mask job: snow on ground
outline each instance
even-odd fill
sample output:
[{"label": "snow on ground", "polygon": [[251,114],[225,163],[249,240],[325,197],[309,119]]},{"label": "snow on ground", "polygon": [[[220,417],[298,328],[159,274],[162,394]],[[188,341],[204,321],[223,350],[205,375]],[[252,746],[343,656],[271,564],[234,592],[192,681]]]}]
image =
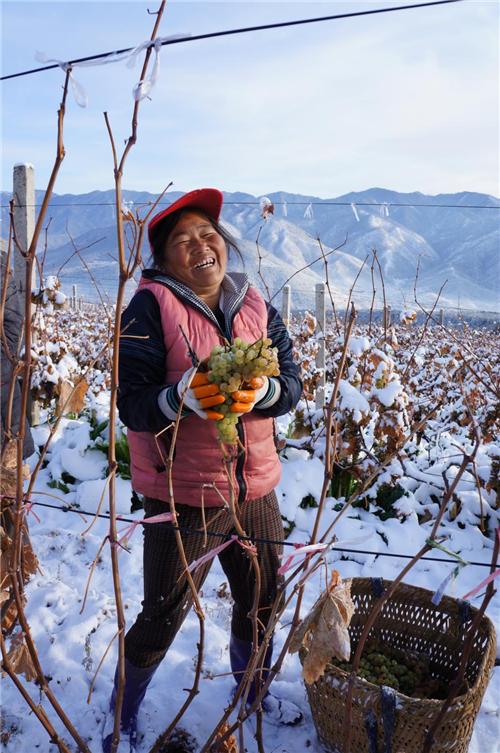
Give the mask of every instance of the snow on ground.
[{"label": "snow on ground", "polygon": [[[107,521],[99,518],[88,531],[92,517],[37,506],[35,510],[40,519],[29,518],[33,542],[42,570],[27,584],[27,614],[45,673],[51,677],[51,685],[68,716],[72,719],[94,753],[100,753],[100,737],[112,685],[116,656],[115,640],[88,699],[93,674],[116,632],[116,613],[112,583],[109,546],[105,547],[91,581],[85,606],[83,600],[90,567],[107,532]],[[104,497],[102,512],[107,509],[104,455],[89,442],[89,423],[83,418],[71,421],[64,418],[51,450],[48,463],[37,478],[35,500],[51,504],[78,504],[80,509],[94,513]],[[206,621],[206,649],[200,691],[181,723],[202,744],[220,717],[228,701],[233,683],[229,671],[228,650],[231,610],[230,596],[220,594],[226,577],[216,560],[201,592]],[[139,716],[144,738],[139,751],[148,751],[159,733],[164,730],[182,704],[193,681],[199,625],[196,615],[191,611],[152,682]],[[430,530],[419,524],[415,510],[419,509],[418,490],[433,478],[421,470],[421,487],[403,478],[410,496],[400,499],[405,517],[382,521],[371,512],[358,508],[342,518],[336,530],[339,542],[352,542],[350,548],[412,553],[422,545]],[[283,477],[277,491],[284,517],[296,524],[289,539],[306,543],[311,532],[317,510],[299,507],[300,500],[310,494],[318,499],[323,479],[323,468],[320,460],[299,449],[288,448],[283,459]],[[304,712],[304,723],[294,729],[264,723],[265,748],[268,753],[322,753],[311,716],[297,654],[287,656],[273,692],[294,701]],[[44,730],[8,678],[2,682],[4,729],[2,750],[6,753],[29,753],[55,750]],[[496,668],[484,700],[469,749],[470,753],[499,753],[500,667]],[[121,551],[119,559],[123,601],[128,626],[140,609],[142,593],[142,545],[140,529],[130,539],[130,552]],[[402,560],[360,554],[344,559],[335,550],[327,556],[344,577],[376,575],[391,579],[401,570]],[[449,546],[469,560],[489,562],[492,544],[471,522],[463,531],[453,522],[443,526]],[[434,591],[453,566],[421,562],[409,574],[406,581]],[[484,577],[488,570],[471,566],[463,568],[446,593],[462,597]],[[130,515],[130,481],[117,479],[117,512],[129,518],[142,518],[142,510]],[[50,720],[68,742],[71,750],[77,749],[45,699],[40,697],[35,684],[26,684],[33,697],[42,704]],[[311,607],[324,583],[323,568],[306,585],[303,614]],[[47,484],[64,470],[76,478],[67,494]],[[282,644],[293,612],[291,606],[282,618],[275,640],[278,650]],[[319,530],[324,530],[333,521],[335,500],[329,498]],[[497,593],[487,612],[498,628],[500,624],[500,599]],[[247,753],[257,752],[250,721],[244,729]],[[41,443],[45,428],[35,429],[35,438]],[[468,492],[464,481],[462,495]]]}]

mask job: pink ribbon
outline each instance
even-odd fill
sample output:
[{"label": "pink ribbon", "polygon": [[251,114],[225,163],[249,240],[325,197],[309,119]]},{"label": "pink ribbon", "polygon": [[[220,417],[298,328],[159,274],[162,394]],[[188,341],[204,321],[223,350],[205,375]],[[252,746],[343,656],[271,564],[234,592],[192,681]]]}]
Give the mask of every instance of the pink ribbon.
[{"label": "pink ribbon", "polygon": [[482,581],[473,589],[462,597],[463,600],[466,600],[476,595],[483,587],[487,585],[497,577],[500,575],[500,568],[499,568]]},{"label": "pink ribbon", "polygon": [[[500,568],[498,568],[478,584],[477,586],[462,597],[463,600],[466,600],[476,595],[480,590],[491,582],[500,575]],[[500,543],[500,527],[496,527],[496,537]]]},{"label": "pink ribbon", "polygon": [[[174,519],[172,513],[166,512],[150,517],[134,521],[126,528],[119,532],[119,534],[123,534],[116,544],[124,548],[126,542],[130,539],[136,530],[137,526],[146,524],[155,523],[170,522]],[[116,520],[122,520],[119,515]]]},{"label": "pink ribbon", "polygon": [[240,540],[236,534],[233,534],[228,540],[214,548],[196,560],[191,563],[187,569],[187,572],[192,572],[206,562],[212,559],[234,542],[236,542],[244,549],[250,552],[256,553],[256,549],[254,545]]},{"label": "pink ribbon", "polygon": [[321,551],[329,545],[325,543],[319,543],[306,545],[295,542],[294,547],[297,550],[288,556],[285,561],[278,570],[278,574],[282,575],[288,571],[294,562],[294,558],[300,555],[307,555],[305,554]]},{"label": "pink ribbon", "polygon": [[38,523],[42,523],[40,518],[33,509],[34,502],[25,502],[23,510],[25,512],[26,516],[31,513],[35,518]]},{"label": "pink ribbon", "polygon": [[[31,513],[34,516],[38,523],[41,523],[41,519],[35,512],[33,509],[33,505],[36,503],[30,501],[23,497],[22,503],[23,501],[23,506],[21,510],[23,514],[27,515]],[[1,499],[6,499],[16,501],[17,498],[15,496],[7,495],[0,495]]]}]

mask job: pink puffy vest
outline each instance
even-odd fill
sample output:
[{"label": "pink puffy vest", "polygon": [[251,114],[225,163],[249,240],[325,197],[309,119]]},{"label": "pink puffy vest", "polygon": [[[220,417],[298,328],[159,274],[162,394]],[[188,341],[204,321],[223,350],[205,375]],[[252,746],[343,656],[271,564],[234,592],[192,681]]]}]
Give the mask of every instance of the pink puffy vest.
[{"label": "pink puffy vest", "polygon": [[[181,420],[176,442],[172,476],[175,503],[211,507],[222,506],[223,502],[216,490],[227,500],[230,486],[222,461],[222,454],[217,440],[214,422],[202,419],[194,413]],[[223,342],[223,337],[217,327],[200,312],[180,300],[164,284],[142,278],[139,289],[147,288],[155,295],[160,307],[166,352],[165,384],[177,382],[183,373],[192,366],[179,326],[180,324],[201,361],[210,354],[214,346]],[[273,418],[259,416],[259,410],[255,410],[239,419],[243,426],[245,451],[242,462],[233,461],[231,469],[232,486],[237,501],[241,488],[245,490],[244,500],[258,498],[270,492],[280,480],[281,466],[275,447]],[[168,502],[169,498],[167,474],[164,463],[168,452],[166,432],[156,437],[151,432],[136,432],[129,429],[127,434],[131,457],[132,487],[139,493]],[[267,333],[267,314],[265,302],[259,293],[250,286],[242,306],[234,318],[231,335],[251,343]]]}]

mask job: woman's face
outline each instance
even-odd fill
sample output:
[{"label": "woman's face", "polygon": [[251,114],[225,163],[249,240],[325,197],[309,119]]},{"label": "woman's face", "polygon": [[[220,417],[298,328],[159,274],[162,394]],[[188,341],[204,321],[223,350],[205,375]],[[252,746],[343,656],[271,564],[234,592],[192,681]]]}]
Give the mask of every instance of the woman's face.
[{"label": "woman's face", "polygon": [[162,269],[168,274],[189,287],[199,296],[212,295],[218,291],[226,271],[227,261],[227,250],[225,241],[214,228],[207,217],[203,214],[195,210],[185,210],[168,237],[165,245]]}]

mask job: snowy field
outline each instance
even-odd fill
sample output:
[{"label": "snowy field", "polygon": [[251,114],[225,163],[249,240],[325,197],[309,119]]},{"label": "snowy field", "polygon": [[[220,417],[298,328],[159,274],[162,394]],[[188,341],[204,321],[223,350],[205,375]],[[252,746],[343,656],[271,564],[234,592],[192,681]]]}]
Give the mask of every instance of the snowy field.
[{"label": "snowy field", "polygon": [[[370,472],[373,462],[384,462],[379,452],[389,453],[389,438],[407,430],[413,417],[439,393],[448,397],[420,437],[407,440],[402,453],[387,463],[363,504],[349,509],[334,528],[338,541],[358,542],[348,548],[375,550],[382,555],[327,553],[327,565],[336,567],[343,578],[375,576],[393,579],[407,561],[383,556],[384,552],[414,554],[429,537],[444,479],[453,480],[464,451],[471,452],[474,440],[461,403],[465,393],[474,404],[480,435],[474,473],[469,468],[458,484],[452,512],[446,514],[439,532],[448,548],[467,561],[490,563],[494,532],[500,517],[491,476],[500,451],[491,416],[493,401],[473,376],[461,390],[446,381],[460,357],[451,344],[446,352],[436,352],[442,336],[428,337],[415,356],[416,335],[405,330],[400,335],[403,345],[375,349],[375,338],[359,331],[351,343],[346,378],[341,384],[338,418],[343,433],[347,459],[348,427],[360,426],[371,453],[359,453],[359,471]],[[106,455],[99,447],[106,443],[106,428],[95,429],[107,415],[106,377],[99,369],[93,369],[85,410],[75,418],[63,418],[52,440],[45,464],[36,481],[33,501],[72,508],[80,513],[35,506],[28,519],[40,570],[27,585],[27,615],[45,674],[51,678],[51,687],[93,753],[100,753],[100,736],[109,699],[116,659],[116,640],[97,677],[90,699],[88,694],[98,665],[116,631],[116,610],[113,592],[109,547],[105,547],[93,574],[83,612],[82,607],[89,571],[107,531],[107,520],[92,518],[103,498],[102,512],[106,513]],[[311,401],[302,403],[298,414],[279,418],[280,437],[288,444],[281,449],[283,476],[277,491],[290,541],[307,543],[314,525],[323,478],[321,418]],[[216,560],[201,591],[206,621],[206,646],[200,692],[180,723],[202,746],[226,707],[233,683],[227,658],[232,600],[226,591],[224,574]],[[174,717],[193,681],[200,623],[191,612],[151,684],[140,712],[140,725],[144,736],[139,751],[145,753]],[[297,728],[276,727],[264,720],[265,753],[322,753],[303,685],[299,658],[289,654],[273,687],[276,695],[293,700],[304,712],[304,722]],[[7,753],[29,753],[55,750],[46,733],[8,678],[2,682],[2,749]],[[500,749],[500,667],[496,667],[475,726],[469,753],[498,753]],[[128,626],[140,609],[142,594],[142,538],[139,526],[119,556],[122,593]],[[422,561],[407,576],[405,581],[434,591],[456,566]],[[469,565],[447,584],[446,595],[462,597],[485,577],[489,569]],[[54,384],[62,372],[70,376],[77,354],[64,352],[57,337],[48,338]],[[131,486],[125,470],[116,482],[118,513],[130,519],[141,519],[142,511],[130,513]],[[310,378],[306,379],[306,390],[314,387],[314,340],[304,328],[296,333],[304,364],[310,355]],[[33,682],[25,684],[73,751],[77,747]],[[321,567],[306,585],[302,615],[307,613],[325,584],[325,569]],[[346,499],[338,493],[327,498],[319,533],[327,529]],[[293,613],[293,602],[282,618],[274,640],[280,649]],[[497,593],[486,611],[498,630],[500,623],[500,599]],[[244,726],[247,753],[257,752],[251,719]],[[380,494],[384,486],[398,487],[399,496],[388,508]],[[373,381],[358,380],[361,359],[371,360]],[[33,429],[36,445],[42,446],[48,435],[47,423]],[[475,352],[492,347],[490,339],[478,335]],[[40,385],[46,383],[48,362],[40,356]],[[336,348],[326,369],[335,370]],[[289,438],[300,423],[300,437]],[[484,589],[470,601],[477,606]],[[412,351],[412,370],[404,372]],[[73,339],[83,337],[77,326]]]}]

